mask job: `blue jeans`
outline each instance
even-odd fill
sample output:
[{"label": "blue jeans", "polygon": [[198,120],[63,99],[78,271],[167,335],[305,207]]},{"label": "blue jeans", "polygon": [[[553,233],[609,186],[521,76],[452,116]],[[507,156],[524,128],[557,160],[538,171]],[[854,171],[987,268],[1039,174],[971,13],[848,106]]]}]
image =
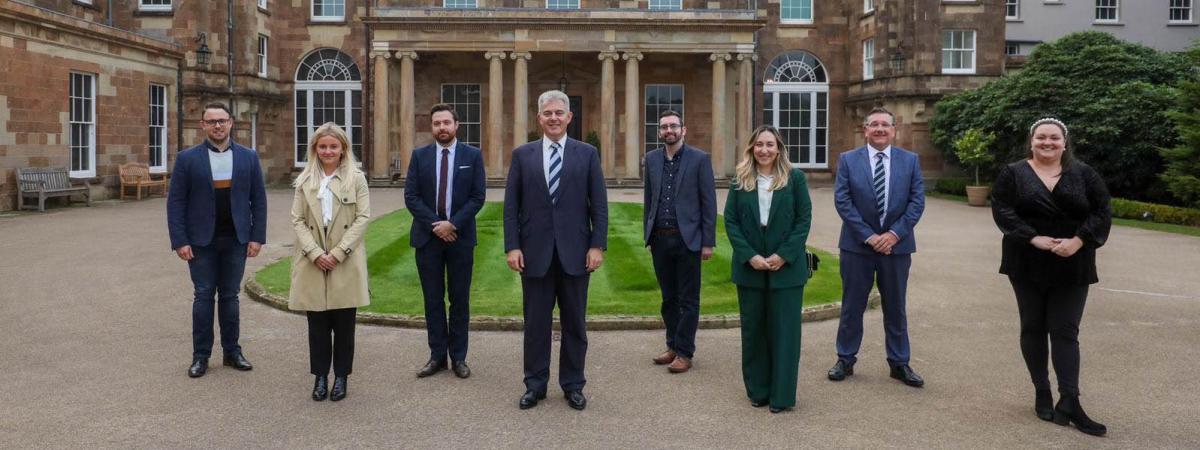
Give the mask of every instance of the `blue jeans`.
[{"label": "blue jeans", "polygon": [[238,295],[245,266],[247,245],[239,242],[235,236],[215,236],[209,246],[192,246],[194,258],[189,262],[189,269],[194,288],[194,299],[192,309],[193,359],[206,359],[211,356],[214,337],[213,329],[214,309],[218,312],[222,348],[225,354],[239,353],[241,349],[238,343],[239,333],[239,304]]}]

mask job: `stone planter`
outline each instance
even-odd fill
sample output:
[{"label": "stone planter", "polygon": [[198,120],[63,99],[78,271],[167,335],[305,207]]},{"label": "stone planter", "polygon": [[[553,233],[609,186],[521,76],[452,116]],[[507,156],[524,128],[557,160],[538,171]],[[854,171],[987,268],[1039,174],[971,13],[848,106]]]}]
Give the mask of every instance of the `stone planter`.
[{"label": "stone planter", "polygon": [[971,206],[987,206],[987,202],[990,190],[990,186],[966,186],[967,203]]}]

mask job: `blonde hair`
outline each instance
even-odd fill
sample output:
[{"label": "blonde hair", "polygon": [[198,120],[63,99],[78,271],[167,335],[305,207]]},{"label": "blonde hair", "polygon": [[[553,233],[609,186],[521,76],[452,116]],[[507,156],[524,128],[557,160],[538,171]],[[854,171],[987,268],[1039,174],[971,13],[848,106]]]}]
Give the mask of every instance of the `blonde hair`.
[{"label": "blonde hair", "polygon": [[754,145],[761,133],[768,132],[775,138],[779,153],[776,158],[772,168],[774,180],[770,188],[771,191],[780,190],[787,186],[792,166],[787,156],[788,152],[785,142],[777,129],[768,125],[763,125],[754,130],[741,153],[741,157],[735,169],[735,179],[737,188],[747,192],[754,191],[757,187],[757,162],[753,155]]},{"label": "blonde hair", "polygon": [[293,183],[293,187],[298,187],[309,181],[317,184],[323,175],[320,161],[317,152],[317,141],[323,137],[329,136],[339,141],[343,150],[341,159],[337,171],[349,174],[359,171],[348,136],[342,128],[333,122],[327,122],[319,127],[310,135],[306,160],[307,164]]}]

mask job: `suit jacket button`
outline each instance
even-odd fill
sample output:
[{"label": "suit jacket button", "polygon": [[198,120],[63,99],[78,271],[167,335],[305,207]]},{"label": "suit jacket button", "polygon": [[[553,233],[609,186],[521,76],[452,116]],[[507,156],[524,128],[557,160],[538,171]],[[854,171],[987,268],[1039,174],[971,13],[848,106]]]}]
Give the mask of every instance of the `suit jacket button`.
[{"label": "suit jacket button", "polygon": [[348,198],[343,198],[343,202],[346,203],[348,203]]},{"label": "suit jacket button", "polygon": [[344,229],[348,229],[348,225],[344,225]]}]

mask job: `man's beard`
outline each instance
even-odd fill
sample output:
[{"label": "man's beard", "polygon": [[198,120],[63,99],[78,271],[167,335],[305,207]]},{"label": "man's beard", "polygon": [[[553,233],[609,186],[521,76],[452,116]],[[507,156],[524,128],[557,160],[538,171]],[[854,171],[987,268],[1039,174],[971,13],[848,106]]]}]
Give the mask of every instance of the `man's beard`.
[{"label": "man's beard", "polygon": [[448,137],[443,141],[440,134],[435,134],[434,136],[436,141],[444,146],[450,144],[456,138],[456,134],[447,134]]}]

